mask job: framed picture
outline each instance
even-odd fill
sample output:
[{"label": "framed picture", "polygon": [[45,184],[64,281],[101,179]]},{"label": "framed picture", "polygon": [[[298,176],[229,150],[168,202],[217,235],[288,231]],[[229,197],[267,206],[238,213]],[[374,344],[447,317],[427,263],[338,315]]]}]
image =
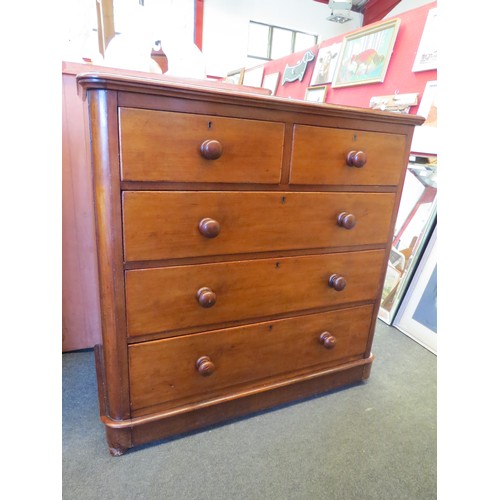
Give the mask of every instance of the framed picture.
[{"label": "framed picture", "polygon": [[384,81],[385,75],[389,64],[400,23],[399,18],[373,25],[349,35],[345,35],[336,73],[332,87],[343,87]]},{"label": "framed picture", "polygon": [[398,313],[394,322],[395,327],[435,354],[437,354],[437,252],[436,248],[437,234],[437,224],[431,237]]},{"label": "framed picture", "polygon": [[429,10],[429,11],[413,66],[412,71],[415,72],[437,69],[437,8]]},{"label": "framed picture", "polygon": [[246,68],[242,68],[229,72],[224,80],[227,83],[231,83],[239,85],[243,85],[243,80],[245,69]]},{"label": "framed picture", "polygon": [[429,158],[426,164],[424,158],[419,158],[419,163],[410,161],[406,173],[404,185],[394,231],[394,235],[381,300],[378,317],[389,325],[393,324],[394,320],[431,235],[437,220],[437,159]]},{"label": "framed picture", "polygon": [[245,69],[243,77],[243,85],[248,86],[257,87],[261,87],[262,85],[264,70],[264,66],[263,65],[255,67],[249,69]]},{"label": "framed picture", "polygon": [[340,52],[342,44],[340,42],[329,46],[320,48],[316,58],[316,62],[310,84],[311,86],[320,85],[332,82]]},{"label": "framed picture", "polygon": [[307,88],[304,99],[306,101],[312,102],[321,103],[325,102],[327,89],[326,85],[322,86],[312,86]]},{"label": "framed picture", "polygon": [[262,87],[270,90],[271,91],[271,95],[275,95],[277,88],[278,83],[280,74],[279,72],[275,72],[277,73],[265,74],[263,80]]},{"label": "framed picture", "polygon": [[424,90],[417,114],[426,118],[425,122],[419,127],[415,128],[410,151],[415,152],[429,154],[438,154],[438,148],[437,112],[438,106],[437,81],[428,81]]}]

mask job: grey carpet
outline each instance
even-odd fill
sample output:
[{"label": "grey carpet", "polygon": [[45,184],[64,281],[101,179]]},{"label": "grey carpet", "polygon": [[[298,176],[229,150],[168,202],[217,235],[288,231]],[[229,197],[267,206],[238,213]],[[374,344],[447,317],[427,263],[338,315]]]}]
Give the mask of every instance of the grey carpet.
[{"label": "grey carpet", "polygon": [[378,500],[428,500],[436,498],[437,479],[436,468],[436,356],[395,329],[378,321],[373,348],[375,360],[368,382],[228,423],[131,450],[121,457],[111,457],[106,446],[103,426],[99,421],[93,355],[90,350],[63,354],[63,398],[62,463],[63,499],[113,500],[117,499],[234,500],[316,500]]}]

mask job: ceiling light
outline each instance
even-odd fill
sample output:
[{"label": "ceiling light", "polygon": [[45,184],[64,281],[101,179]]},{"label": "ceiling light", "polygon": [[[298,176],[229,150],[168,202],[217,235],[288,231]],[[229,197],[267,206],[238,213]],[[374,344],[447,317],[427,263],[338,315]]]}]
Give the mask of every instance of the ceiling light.
[{"label": "ceiling light", "polygon": [[352,19],[351,15],[352,1],[347,1],[343,2],[334,0],[329,0],[329,7],[332,12],[331,16],[327,17],[327,20],[340,23],[344,23],[349,21]]}]

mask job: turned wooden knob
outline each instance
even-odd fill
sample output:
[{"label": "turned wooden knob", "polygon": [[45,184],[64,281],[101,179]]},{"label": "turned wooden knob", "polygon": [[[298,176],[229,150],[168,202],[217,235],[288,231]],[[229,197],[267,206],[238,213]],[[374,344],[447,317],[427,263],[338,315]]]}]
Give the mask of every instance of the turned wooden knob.
[{"label": "turned wooden knob", "polygon": [[209,287],[203,287],[198,290],[197,294],[197,298],[199,305],[205,308],[209,308],[213,306],[216,302],[216,294]]},{"label": "turned wooden knob", "polygon": [[216,220],[209,218],[205,218],[200,221],[198,226],[200,233],[204,236],[208,238],[215,238],[220,232],[220,224]]},{"label": "turned wooden knob", "polygon": [[346,156],[346,162],[348,166],[360,168],[364,166],[366,164],[367,160],[367,156],[365,152],[361,151],[350,151]]},{"label": "turned wooden knob", "polygon": [[346,279],[342,276],[338,274],[332,274],[329,278],[328,283],[331,288],[333,288],[338,291],[342,291],[346,287],[347,283]]},{"label": "turned wooden knob", "polygon": [[221,157],[223,151],[222,144],[217,140],[205,140],[201,145],[200,149],[202,156],[206,159],[211,160],[215,160]]},{"label": "turned wooden knob", "polygon": [[338,215],[337,222],[338,225],[346,229],[352,229],[356,224],[356,218],[354,215],[347,212],[343,212]]},{"label": "turned wooden knob", "polygon": [[196,362],[196,368],[199,374],[203,376],[207,376],[212,374],[215,370],[215,365],[208,356],[201,356]]},{"label": "turned wooden knob", "polygon": [[320,342],[325,348],[330,349],[334,347],[336,343],[336,338],[328,332],[324,331],[320,336]]}]

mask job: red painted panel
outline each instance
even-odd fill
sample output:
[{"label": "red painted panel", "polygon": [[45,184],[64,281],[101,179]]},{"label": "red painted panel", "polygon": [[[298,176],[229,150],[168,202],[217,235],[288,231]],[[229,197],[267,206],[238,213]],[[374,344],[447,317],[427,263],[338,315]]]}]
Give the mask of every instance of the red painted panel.
[{"label": "red painted panel", "polygon": [[371,0],[365,7],[364,12],[363,25],[365,26],[371,24],[380,20],[387,16],[396,5],[400,3],[401,0]]},{"label": "red painted panel", "polygon": [[[401,21],[393,52],[385,78],[384,82],[332,89],[329,84],[326,100],[328,103],[367,108],[371,98],[375,96],[390,95],[396,92],[402,93],[419,93],[419,102],[427,82],[437,80],[437,70],[432,70],[414,73],[412,69],[418,47],[427,17],[428,11],[436,6],[438,2],[434,2],[401,14],[397,16]],[[302,82],[297,81],[281,85],[281,80],[286,64],[295,65],[300,61],[305,51],[301,51],[278,60],[268,62],[265,66],[264,75],[280,71],[280,79],[276,94],[277,96],[303,100],[306,90],[310,83],[315,61],[309,63]],[[329,45],[343,41],[344,34],[321,42],[320,47]],[[415,114],[419,106],[413,106],[410,112]],[[312,50],[316,55],[319,47],[315,46]]]},{"label": "red painted panel", "polygon": [[194,42],[200,50],[202,50],[203,30],[204,3],[204,0],[195,0],[195,38]]}]

